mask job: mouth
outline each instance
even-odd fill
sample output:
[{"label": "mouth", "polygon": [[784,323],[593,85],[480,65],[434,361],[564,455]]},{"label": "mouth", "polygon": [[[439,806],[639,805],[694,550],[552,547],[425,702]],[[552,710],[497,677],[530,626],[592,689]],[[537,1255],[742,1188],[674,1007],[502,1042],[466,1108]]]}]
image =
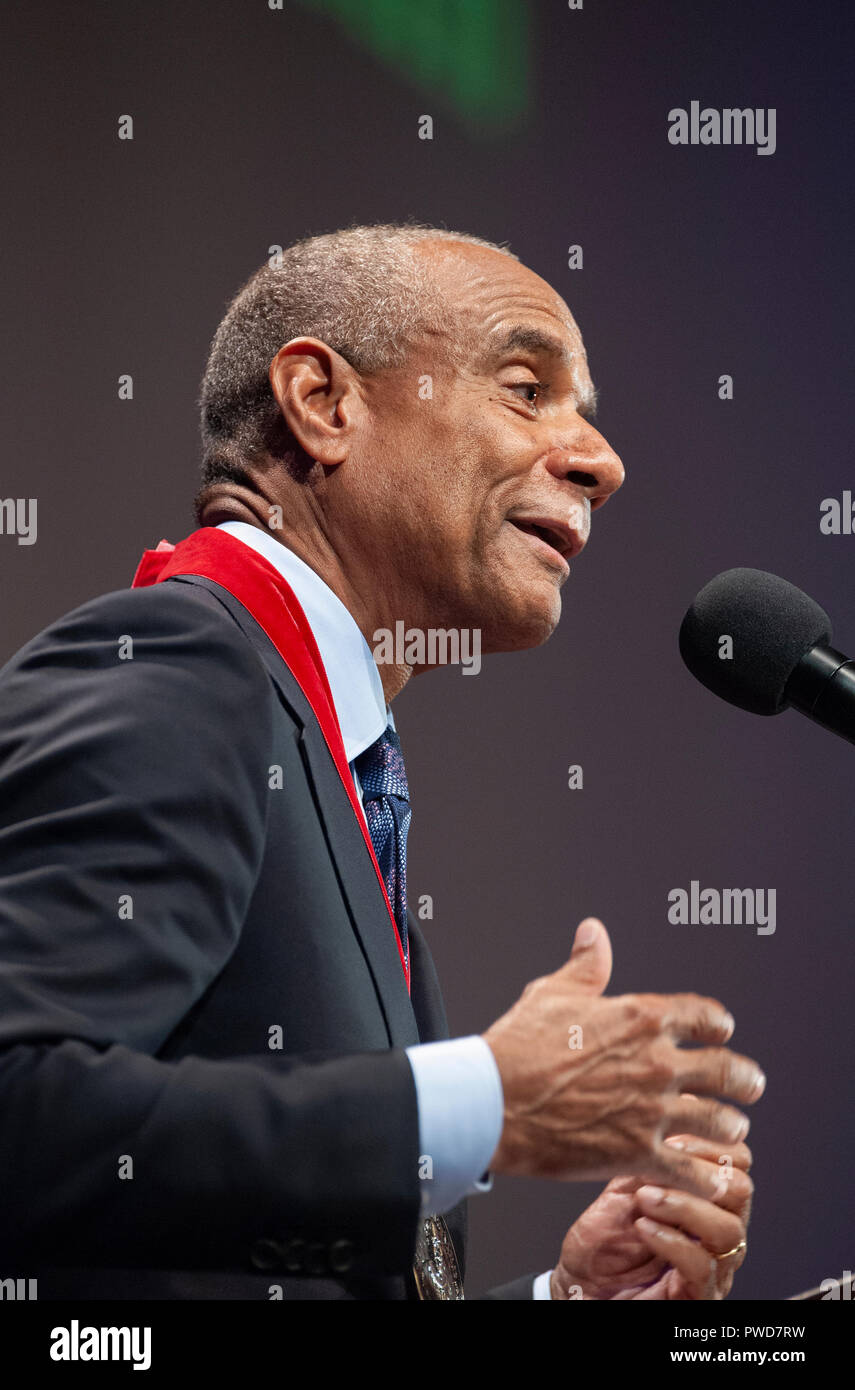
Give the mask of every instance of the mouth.
[{"label": "mouth", "polygon": [[546,517],[528,518],[512,518],[507,518],[515,528],[532,539],[537,545],[538,550],[544,555],[548,554],[552,560],[559,559],[566,573],[569,573],[569,560],[578,554],[584,546],[585,541],[576,530],[564,523]]}]

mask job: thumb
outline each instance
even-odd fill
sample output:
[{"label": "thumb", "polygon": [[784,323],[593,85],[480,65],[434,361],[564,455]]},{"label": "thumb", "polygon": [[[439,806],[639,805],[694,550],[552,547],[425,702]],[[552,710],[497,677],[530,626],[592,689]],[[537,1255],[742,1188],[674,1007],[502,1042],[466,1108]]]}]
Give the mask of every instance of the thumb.
[{"label": "thumb", "polygon": [[612,969],[612,950],[607,930],[599,919],[587,917],[578,925],[570,957],[564,968],[577,988],[591,994],[602,994],[608,985]]}]

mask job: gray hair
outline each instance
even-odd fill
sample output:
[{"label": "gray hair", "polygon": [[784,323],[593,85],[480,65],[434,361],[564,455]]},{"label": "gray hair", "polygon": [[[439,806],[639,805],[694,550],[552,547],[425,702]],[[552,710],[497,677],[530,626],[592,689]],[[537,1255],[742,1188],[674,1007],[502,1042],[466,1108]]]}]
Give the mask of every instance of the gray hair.
[{"label": "gray hair", "polygon": [[442,304],[426,264],[414,253],[414,243],[426,240],[458,241],[495,250],[519,260],[507,247],[474,236],[416,223],[355,226],[295,242],[256,271],[233,299],[213,338],[199,396],[203,453],[203,486],[226,479],[247,482],[243,463],[294,451],[294,441],[286,431],[268,379],[269,365],[283,344],[303,334],[322,340],[366,376],[404,363],[415,338],[431,324],[441,325],[448,315],[448,306]]}]

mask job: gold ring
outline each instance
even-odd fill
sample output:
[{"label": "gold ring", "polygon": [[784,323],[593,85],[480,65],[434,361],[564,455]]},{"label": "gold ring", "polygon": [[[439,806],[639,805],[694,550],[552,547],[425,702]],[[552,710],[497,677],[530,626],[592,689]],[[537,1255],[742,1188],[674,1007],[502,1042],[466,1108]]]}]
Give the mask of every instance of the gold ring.
[{"label": "gold ring", "polygon": [[715,1260],[722,1260],[732,1256],[747,1248],[747,1243],[745,1239],[742,1239],[733,1249],[715,1256]]}]

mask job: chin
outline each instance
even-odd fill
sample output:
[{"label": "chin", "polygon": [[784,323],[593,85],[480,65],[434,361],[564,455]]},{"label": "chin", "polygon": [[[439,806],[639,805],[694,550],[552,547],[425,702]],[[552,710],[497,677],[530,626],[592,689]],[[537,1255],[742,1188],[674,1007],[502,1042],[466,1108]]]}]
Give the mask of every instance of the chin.
[{"label": "chin", "polygon": [[482,649],[484,653],[530,649],[544,644],[556,629],[561,616],[561,598],[556,588],[547,598],[540,594],[524,605],[520,603],[520,596],[516,595],[515,600],[504,614],[495,614],[489,634],[485,631],[482,635]]}]

